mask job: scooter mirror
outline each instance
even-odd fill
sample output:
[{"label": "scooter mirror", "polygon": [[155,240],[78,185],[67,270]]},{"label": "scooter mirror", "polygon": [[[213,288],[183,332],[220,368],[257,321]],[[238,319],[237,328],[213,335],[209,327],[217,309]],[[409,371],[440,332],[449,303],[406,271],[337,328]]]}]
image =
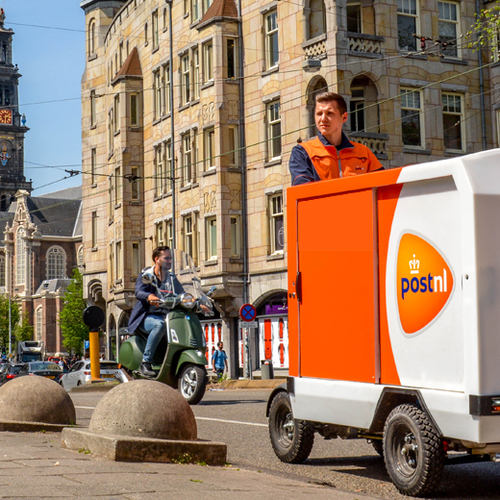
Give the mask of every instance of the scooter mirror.
[{"label": "scooter mirror", "polygon": [[152,284],[153,282],[153,278],[154,278],[153,274],[147,271],[143,272],[141,279],[144,284]]}]

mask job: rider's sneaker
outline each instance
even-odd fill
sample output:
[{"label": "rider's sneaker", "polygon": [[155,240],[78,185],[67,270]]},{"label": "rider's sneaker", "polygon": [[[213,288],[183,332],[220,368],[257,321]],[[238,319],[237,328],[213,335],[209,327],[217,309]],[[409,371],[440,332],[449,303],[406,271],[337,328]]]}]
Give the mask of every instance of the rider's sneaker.
[{"label": "rider's sneaker", "polygon": [[142,375],[146,377],[156,377],[156,373],[152,370],[151,363],[146,362],[142,362],[140,366],[139,370]]}]

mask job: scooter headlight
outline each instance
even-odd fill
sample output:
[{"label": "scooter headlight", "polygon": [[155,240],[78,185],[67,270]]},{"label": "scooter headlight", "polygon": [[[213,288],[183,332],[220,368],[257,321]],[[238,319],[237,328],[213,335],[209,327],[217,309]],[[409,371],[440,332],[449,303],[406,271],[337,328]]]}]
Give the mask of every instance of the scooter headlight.
[{"label": "scooter headlight", "polygon": [[189,293],[184,293],[181,297],[181,304],[186,308],[190,309],[194,307],[196,302],[194,297]]}]

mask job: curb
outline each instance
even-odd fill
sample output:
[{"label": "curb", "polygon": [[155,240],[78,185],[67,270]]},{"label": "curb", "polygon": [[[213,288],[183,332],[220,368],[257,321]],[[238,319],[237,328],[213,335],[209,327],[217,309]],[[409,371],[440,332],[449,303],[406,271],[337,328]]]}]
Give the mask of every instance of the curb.
[{"label": "curb", "polygon": [[178,463],[204,463],[208,465],[225,465],[227,456],[227,444],[202,440],[191,441],[128,437],[98,434],[85,430],[66,428],[62,431],[61,442],[62,448],[79,451],[83,449],[87,450],[93,455],[116,461],[133,462]]},{"label": "curb", "polygon": [[221,388],[226,389],[272,389],[286,383],[286,379],[268,379],[260,380],[226,380],[221,383]]},{"label": "curb", "polygon": [[[268,379],[260,380],[262,379],[248,380],[226,380],[221,383],[220,387],[223,389],[272,389],[286,383],[286,379],[282,378],[276,379]],[[87,384],[83,386],[74,387],[71,389],[71,393],[100,392],[107,392],[120,384],[117,382],[105,382],[101,383]]]}]

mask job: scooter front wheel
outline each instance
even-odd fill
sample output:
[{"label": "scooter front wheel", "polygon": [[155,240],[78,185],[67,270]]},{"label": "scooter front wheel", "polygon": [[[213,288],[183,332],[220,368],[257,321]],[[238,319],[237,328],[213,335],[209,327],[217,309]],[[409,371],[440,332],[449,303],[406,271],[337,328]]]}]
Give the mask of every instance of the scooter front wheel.
[{"label": "scooter front wheel", "polygon": [[200,402],[204,395],[207,383],[207,374],[205,368],[203,367],[191,364],[187,364],[181,370],[179,378],[178,390],[190,405],[195,405]]}]

